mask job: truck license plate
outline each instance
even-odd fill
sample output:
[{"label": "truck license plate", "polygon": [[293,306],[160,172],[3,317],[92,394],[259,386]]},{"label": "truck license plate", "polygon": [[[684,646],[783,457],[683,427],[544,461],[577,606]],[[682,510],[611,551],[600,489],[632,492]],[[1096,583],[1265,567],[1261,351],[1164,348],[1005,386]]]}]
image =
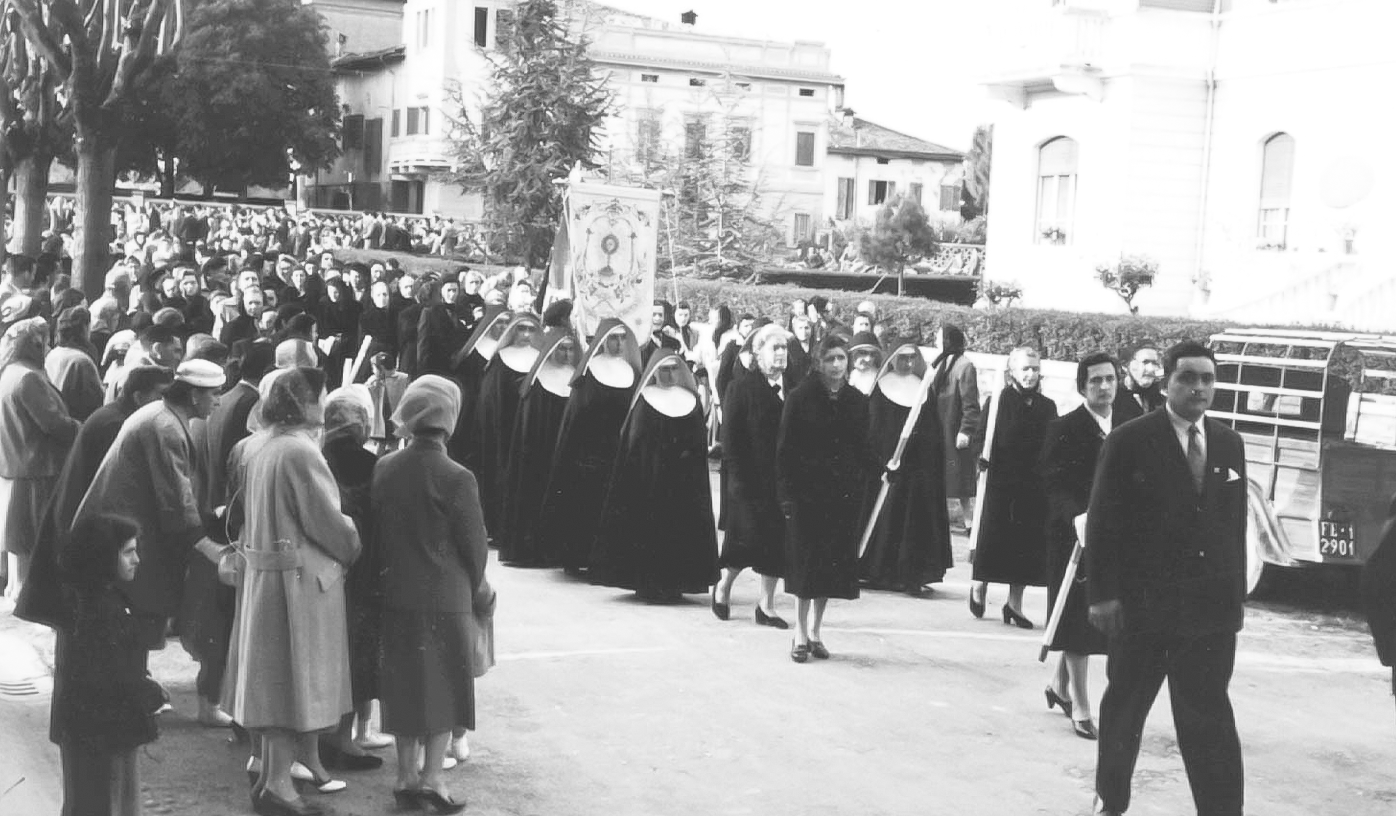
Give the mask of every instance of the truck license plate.
[{"label": "truck license plate", "polygon": [[1356,556],[1354,528],[1352,524],[1327,521],[1320,521],[1319,553],[1322,558],[1352,558]]}]

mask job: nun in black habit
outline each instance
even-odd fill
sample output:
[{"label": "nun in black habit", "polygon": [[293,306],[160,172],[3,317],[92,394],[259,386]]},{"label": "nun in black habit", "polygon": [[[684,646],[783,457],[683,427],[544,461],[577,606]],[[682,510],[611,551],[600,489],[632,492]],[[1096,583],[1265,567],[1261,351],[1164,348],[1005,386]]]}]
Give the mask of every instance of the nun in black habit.
[{"label": "nun in black habit", "polygon": [[506,488],[505,476],[524,381],[540,356],[541,328],[539,318],[531,313],[522,313],[515,316],[501,334],[494,353],[487,363],[480,382],[479,401],[476,410],[479,444],[478,468],[474,469],[479,485],[487,529],[493,534],[501,529],[503,514],[503,494]]},{"label": "nun in black habit", "polygon": [[545,559],[538,535],[539,514],[547,488],[559,431],[572,389],[571,384],[581,357],[581,349],[574,335],[566,328],[554,328],[544,335],[541,354],[522,385],[520,404],[505,474],[506,488],[503,492],[503,521],[497,539],[501,561],[519,566],[553,566],[554,562]]},{"label": "nun in black habit", "polygon": [[805,663],[811,655],[823,660],[830,655],[820,639],[823,615],[828,598],[853,599],[859,598],[857,552],[860,531],[858,527],[867,479],[875,467],[867,443],[868,399],[848,384],[848,340],[833,331],[822,338],[814,364],[816,373],[797,386],[787,398],[778,439],[776,457],[777,493],[786,522],[785,590],[798,598],[796,635],[791,650],[792,661]]},{"label": "nun in black habit", "polygon": [[[944,482],[943,441],[934,394],[929,392],[896,470],[889,472],[889,490],[860,565],[861,578],[869,588],[901,591],[918,596],[925,585],[940,582],[953,563]],[[930,373],[923,355],[913,342],[898,346],[882,367],[869,400],[869,445],[876,460],[886,466],[893,456],[910,413],[922,393],[924,380]],[[864,524],[868,521],[879,486],[876,482],[867,497]]]},{"label": "nun in black habit", "polygon": [[453,460],[476,473],[479,466],[480,443],[476,418],[480,387],[486,366],[496,351],[500,337],[514,314],[497,306],[478,323],[467,343],[453,356],[450,375],[461,389],[460,412],[454,433],[448,442],[448,453]]},{"label": "nun in black habit", "polygon": [[696,381],[680,354],[670,349],[658,349],[641,379],[620,434],[619,446],[599,525],[589,573],[592,583],[632,590],[648,601],[674,601],[683,593],[703,593],[718,580],[717,547],[706,456],[706,432]]},{"label": "nun in black habit", "polygon": [[639,345],[631,329],[621,320],[612,318],[602,321],[571,382],[572,389],[564,412],[537,530],[540,558],[549,563],[559,563],[572,574],[580,573],[589,563],[607,485],[615,461],[620,430],[625,420],[641,370]]}]

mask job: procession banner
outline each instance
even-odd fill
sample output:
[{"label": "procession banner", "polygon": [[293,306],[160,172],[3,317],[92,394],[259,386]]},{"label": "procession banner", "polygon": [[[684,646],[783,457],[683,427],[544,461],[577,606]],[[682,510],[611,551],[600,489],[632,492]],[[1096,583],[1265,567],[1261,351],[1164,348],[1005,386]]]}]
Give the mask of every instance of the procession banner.
[{"label": "procession banner", "polygon": [[569,185],[564,213],[566,233],[555,246],[556,254],[566,258],[566,270],[550,269],[550,285],[559,277],[567,279],[568,285],[560,289],[569,292],[574,304],[573,320],[584,337],[593,337],[601,320],[614,317],[625,321],[640,339],[650,334],[658,237],[657,222],[661,195],[660,191],[576,182]]}]

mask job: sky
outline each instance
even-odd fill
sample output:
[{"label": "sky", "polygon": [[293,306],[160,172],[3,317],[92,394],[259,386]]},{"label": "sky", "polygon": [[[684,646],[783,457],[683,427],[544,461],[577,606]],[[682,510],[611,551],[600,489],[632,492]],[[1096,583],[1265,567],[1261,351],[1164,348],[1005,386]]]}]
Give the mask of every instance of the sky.
[{"label": "sky", "polygon": [[975,125],[989,121],[990,104],[976,80],[982,69],[976,65],[991,3],[984,0],[683,0],[601,0],[607,5],[677,23],[682,12],[692,10],[698,14],[696,32],[782,41],[805,40],[822,42],[832,50],[831,69],[846,80],[845,102],[861,118],[957,149],[968,149]]}]

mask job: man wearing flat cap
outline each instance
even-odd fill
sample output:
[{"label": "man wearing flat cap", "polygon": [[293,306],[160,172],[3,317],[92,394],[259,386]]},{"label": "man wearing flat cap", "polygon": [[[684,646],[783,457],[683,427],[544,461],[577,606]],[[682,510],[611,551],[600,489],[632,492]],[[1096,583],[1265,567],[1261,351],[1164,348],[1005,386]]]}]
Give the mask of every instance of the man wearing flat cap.
[{"label": "man wearing flat cap", "polygon": [[135,579],[122,587],[148,650],[163,648],[167,621],[179,611],[188,560],[194,550],[215,563],[225,554],[224,548],[205,535],[205,523],[212,519],[211,509],[201,504],[199,458],[190,429],[191,420],[208,418],[216,406],[225,378],[223,368],[205,359],[181,362],[164,397],[139,408],[123,425],[76,513],[74,525],[97,513],[127,516],[140,526],[138,541],[141,566]]}]

